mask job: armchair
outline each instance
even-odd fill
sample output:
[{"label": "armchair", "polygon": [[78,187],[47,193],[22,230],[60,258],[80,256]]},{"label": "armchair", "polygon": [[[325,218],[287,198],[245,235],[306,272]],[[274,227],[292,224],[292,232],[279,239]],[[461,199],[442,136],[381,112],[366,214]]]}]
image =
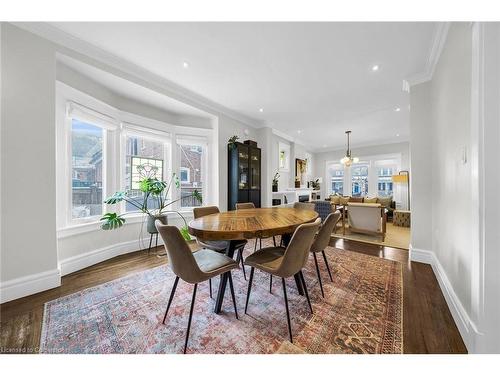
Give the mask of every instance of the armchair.
[{"label": "armchair", "polygon": [[347,207],[348,213],[348,221],[351,232],[379,235],[383,241],[385,240],[387,216],[386,215],[386,208],[379,204],[361,203],[348,203]]}]

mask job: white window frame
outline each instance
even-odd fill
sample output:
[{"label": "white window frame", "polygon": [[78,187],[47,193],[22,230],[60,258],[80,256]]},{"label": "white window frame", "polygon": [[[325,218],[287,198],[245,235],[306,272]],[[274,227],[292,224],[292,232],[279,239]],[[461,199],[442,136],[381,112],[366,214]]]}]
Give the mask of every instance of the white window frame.
[{"label": "white window frame", "polygon": [[[214,145],[215,140],[212,129],[173,125],[119,110],[63,83],[58,81],[56,85],[56,174],[57,182],[56,194],[64,199],[57,199],[57,217],[58,239],[70,235],[98,229],[100,215],[79,219],[72,219],[72,156],[71,141],[72,117],[105,129],[103,143],[103,199],[115,191],[125,190],[126,146],[126,136],[135,136],[163,142],[164,146],[164,178],[168,181],[173,171],[178,172],[180,167],[179,157],[174,150],[177,143],[186,141],[190,144],[202,146],[204,155],[202,176],[204,204],[217,203],[216,190],[218,183],[216,179],[216,166],[212,165],[212,159],[217,160],[213,152],[217,149]],[[175,202],[171,208],[187,215],[192,215],[192,208],[180,206],[180,202]],[[120,214],[125,213],[125,202],[121,204],[113,206],[112,210]],[[129,224],[136,222],[143,214],[134,215],[129,212],[127,216]],[[180,196],[180,189],[173,189],[170,194],[173,200]],[[103,203],[103,214],[107,209]]]},{"label": "white window frame", "polygon": [[[205,198],[209,197],[210,190],[207,181],[208,176],[209,160],[209,155],[207,154],[209,149],[209,138],[206,136],[201,136],[190,134],[184,132],[182,133],[176,134],[176,145],[191,145],[200,146],[202,149],[201,171],[202,191],[202,197],[204,206],[207,203]],[[188,210],[192,211],[193,207],[181,207],[181,200],[178,203],[180,210]],[[180,152],[178,156],[179,175],[180,173]],[[181,193],[181,189],[178,189],[178,197],[180,198]],[[189,169],[188,172],[189,175]]]}]

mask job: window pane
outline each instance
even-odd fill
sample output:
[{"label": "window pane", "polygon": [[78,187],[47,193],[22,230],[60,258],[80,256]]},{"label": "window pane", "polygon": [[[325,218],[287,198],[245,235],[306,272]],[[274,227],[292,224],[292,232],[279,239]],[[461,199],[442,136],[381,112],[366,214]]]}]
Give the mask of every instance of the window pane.
[{"label": "window pane", "polygon": [[103,184],[102,168],[103,162],[103,145],[104,129],[72,118],[72,219],[92,216],[101,215],[103,210]]},{"label": "window pane", "polygon": [[392,176],[396,169],[396,167],[390,166],[386,166],[382,167],[379,167],[377,171],[378,185],[378,196],[393,196],[393,189]]},{"label": "window pane", "polygon": [[368,192],[368,164],[356,164],[351,167],[352,179],[352,196],[367,196]]},{"label": "window pane", "polygon": [[180,154],[180,169],[181,191],[181,207],[190,207],[201,206],[200,202],[192,196],[193,193],[196,189],[203,197],[202,164],[203,154],[204,150],[202,146],[196,145],[186,145],[182,144],[177,146]]},{"label": "window pane", "polygon": [[[128,136],[126,140],[126,155],[125,186],[134,202],[140,206],[144,203],[144,193],[141,192],[139,182],[145,178],[156,178],[160,180],[164,179],[163,173],[164,165],[164,143],[139,137]],[[158,202],[156,198],[149,196],[147,204],[149,209],[153,208],[158,208]],[[134,211],[138,210],[132,203],[126,202],[126,211]]]},{"label": "window pane", "polygon": [[328,173],[330,181],[330,194],[344,195],[343,194],[343,185],[344,171],[342,166],[340,165],[331,165],[328,170]]}]

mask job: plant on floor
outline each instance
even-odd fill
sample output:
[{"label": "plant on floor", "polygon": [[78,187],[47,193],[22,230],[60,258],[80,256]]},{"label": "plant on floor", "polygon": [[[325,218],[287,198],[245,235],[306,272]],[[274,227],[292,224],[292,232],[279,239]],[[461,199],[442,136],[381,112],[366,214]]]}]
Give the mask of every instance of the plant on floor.
[{"label": "plant on floor", "polygon": [[[184,226],[181,229],[181,233],[186,240],[190,240],[190,236],[188,232],[186,219],[179,211],[168,209],[172,204],[179,201],[185,197],[172,200],[168,197],[173,185],[178,189],[180,186],[180,180],[174,172],[169,181],[163,181],[155,177],[155,173],[151,174],[151,167],[142,165],[137,167],[142,178],[139,182],[139,188],[143,195],[140,200],[130,197],[130,190],[115,192],[112,196],[107,198],[104,203],[112,205],[117,204],[123,201],[138,209],[136,211],[119,214],[112,212],[105,213],[99,221],[103,221],[101,228],[104,230],[112,230],[122,227],[125,222],[124,216],[128,214],[134,214],[138,211],[147,215],[148,219],[152,221],[153,225],[155,220],[164,218],[168,213],[174,213],[180,216],[184,222]],[[193,197],[201,203],[203,198],[198,190],[194,190],[191,195]]]}]

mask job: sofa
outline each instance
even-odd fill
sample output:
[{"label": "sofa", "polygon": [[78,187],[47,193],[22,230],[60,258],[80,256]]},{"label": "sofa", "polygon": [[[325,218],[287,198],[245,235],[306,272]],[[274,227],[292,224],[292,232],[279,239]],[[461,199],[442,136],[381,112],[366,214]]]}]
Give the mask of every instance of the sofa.
[{"label": "sofa", "polygon": [[350,203],[358,203],[379,204],[383,207],[387,209],[387,220],[392,219],[394,211],[396,208],[396,202],[394,201],[392,196],[384,197],[375,197],[371,198],[367,197],[356,197],[335,195],[331,195],[331,196],[325,200],[330,202],[333,207],[333,211],[338,210],[342,211],[343,206],[347,205]]}]

